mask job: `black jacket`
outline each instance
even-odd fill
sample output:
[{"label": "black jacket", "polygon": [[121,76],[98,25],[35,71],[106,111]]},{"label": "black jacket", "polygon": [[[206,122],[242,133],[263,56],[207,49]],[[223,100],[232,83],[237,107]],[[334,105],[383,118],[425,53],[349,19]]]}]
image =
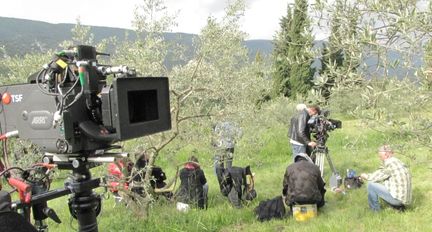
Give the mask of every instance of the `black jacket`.
[{"label": "black jacket", "polygon": [[311,140],[310,126],[308,125],[308,121],[310,117],[306,109],[302,110],[299,114],[292,117],[290,122],[290,126],[288,134],[289,134],[289,138],[305,145],[307,145]]},{"label": "black jacket", "polygon": [[283,194],[286,198],[285,200],[287,205],[300,204],[312,204],[316,203],[320,207],[324,205],[324,196],[326,191],[324,187],[325,184],[321,176],[319,168],[314,164],[305,160],[301,160],[288,166],[285,173],[283,183]]},{"label": "black jacket", "polygon": [[197,165],[191,162],[192,163],[187,163],[183,169],[181,169],[179,175],[181,182],[179,189],[176,194],[176,199],[181,202],[198,206],[200,208],[205,208],[206,198],[204,194],[203,186],[207,183],[203,170]]}]

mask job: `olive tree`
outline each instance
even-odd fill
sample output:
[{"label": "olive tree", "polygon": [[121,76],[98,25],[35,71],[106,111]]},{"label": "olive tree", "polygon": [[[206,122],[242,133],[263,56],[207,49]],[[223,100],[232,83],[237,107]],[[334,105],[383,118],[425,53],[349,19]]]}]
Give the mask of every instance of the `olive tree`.
[{"label": "olive tree", "polygon": [[[322,30],[327,30],[336,22],[343,27],[355,30],[354,34],[339,35],[337,39],[329,38],[333,49],[343,51],[344,57],[353,60],[354,66],[342,69],[334,65],[326,66],[327,72],[336,78],[330,98],[330,105],[336,109],[341,109],[355,117],[363,119],[370,127],[385,131],[390,130],[396,136],[407,139],[408,143],[414,143],[428,146],[431,139],[431,127],[426,118],[430,107],[430,93],[419,85],[427,75],[430,68],[427,64],[428,58],[424,56],[427,45],[431,40],[432,18],[430,1],[401,0],[395,1],[351,0],[336,0],[331,2],[321,1],[315,1],[314,8],[316,25],[320,25]],[[322,76],[320,80],[325,80],[326,76]],[[326,82],[317,81],[318,85]]]}]

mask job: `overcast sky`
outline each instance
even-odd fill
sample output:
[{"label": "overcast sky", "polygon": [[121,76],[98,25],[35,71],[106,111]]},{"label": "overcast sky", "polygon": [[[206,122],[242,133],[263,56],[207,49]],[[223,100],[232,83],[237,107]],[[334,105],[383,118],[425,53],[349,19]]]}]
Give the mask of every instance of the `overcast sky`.
[{"label": "overcast sky", "polygon": [[[47,0],[2,0],[0,6],[0,16],[18,18],[37,20],[52,23],[75,23],[78,16],[82,24],[87,25],[126,28],[132,28],[133,10],[136,5],[142,3],[142,0],[124,0],[120,1],[108,0],[77,0],[69,1]],[[288,3],[294,2],[294,0],[246,0],[246,10],[245,15],[242,20],[243,25],[242,30],[249,34],[248,39],[272,39],[279,27],[280,18],[286,14],[286,10]],[[179,27],[173,28],[173,32],[181,32],[198,34],[201,28],[205,26],[207,17],[210,16],[219,17],[223,14],[228,0],[165,0],[166,5],[170,13],[179,12],[176,21]]]}]

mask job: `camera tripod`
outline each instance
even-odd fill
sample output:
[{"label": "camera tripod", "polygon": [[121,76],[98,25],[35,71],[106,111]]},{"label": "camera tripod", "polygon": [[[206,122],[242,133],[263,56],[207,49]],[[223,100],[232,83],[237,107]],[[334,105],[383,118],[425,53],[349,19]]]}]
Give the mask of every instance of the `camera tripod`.
[{"label": "camera tripod", "polygon": [[30,210],[33,209],[33,216],[35,223],[35,227],[38,232],[43,232],[48,230],[44,220],[49,217],[58,223],[62,223],[53,210],[47,207],[47,201],[71,194],[68,204],[70,213],[78,222],[78,228],[80,232],[98,232],[98,226],[96,218],[99,214],[101,210],[101,197],[97,194],[93,192],[93,189],[100,187],[101,182],[101,178],[91,179],[90,169],[99,165],[103,162],[112,162],[116,158],[121,158],[128,155],[125,153],[107,153],[89,156],[81,154],[59,154],[45,153],[44,163],[53,163],[57,165],[59,169],[72,170],[72,175],[70,179],[66,180],[63,188],[48,191],[44,189],[38,192],[33,192],[29,202],[13,202],[13,209],[22,211],[25,218],[30,222]]},{"label": "camera tripod", "polygon": [[339,187],[342,183],[342,178],[334,166],[327,147],[324,145],[320,145],[318,144],[313,150],[311,155],[315,162],[315,163],[319,168],[321,173],[321,177],[324,178],[324,160],[326,157],[332,172],[332,173],[330,177],[329,182],[330,187],[332,190]]}]

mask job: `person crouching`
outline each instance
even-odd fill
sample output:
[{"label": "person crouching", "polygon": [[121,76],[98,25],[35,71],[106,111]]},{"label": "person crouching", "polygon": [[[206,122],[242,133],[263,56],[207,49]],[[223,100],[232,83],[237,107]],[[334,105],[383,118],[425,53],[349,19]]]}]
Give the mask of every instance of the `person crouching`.
[{"label": "person crouching", "polygon": [[197,208],[203,209],[207,207],[207,200],[208,186],[207,181],[205,175],[203,171],[200,167],[198,160],[195,156],[191,156],[188,162],[185,163],[183,168],[180,171],[179,175],[181,183],[179,188],[176,194],[177,205],[177,209],[181,211],[186,211],[192,206],[199,207]]},{"label": "person crouching", "polygon": [[261,201],[254,211],[259,221],[265,221],[273,219],[281,219],[292,215],[293,207],[297,205],[314,204],[319,208],[325,205],[324,196],[326,191],[324,187],[325,184],[321,176],[319,168],[314,164],[309,156],[305,153],[299,153],[294,158],[294,162],[287,167],[284,177],[283,184],[282,196],[278,196],[272,199]]},{"label": "person crouching", "polygon": [[295,156],[295,162],[287,167],[284,177],[283,184],[283,196],[287,205],[292,207],[293,205],[302,204],[316,204],[318,208],[319,208],[325,205],[324,196],[326,191],[324,187],[325,185],[320,172],[318,166],[316,166],[308,155],[304,153],[300,153]]}]

